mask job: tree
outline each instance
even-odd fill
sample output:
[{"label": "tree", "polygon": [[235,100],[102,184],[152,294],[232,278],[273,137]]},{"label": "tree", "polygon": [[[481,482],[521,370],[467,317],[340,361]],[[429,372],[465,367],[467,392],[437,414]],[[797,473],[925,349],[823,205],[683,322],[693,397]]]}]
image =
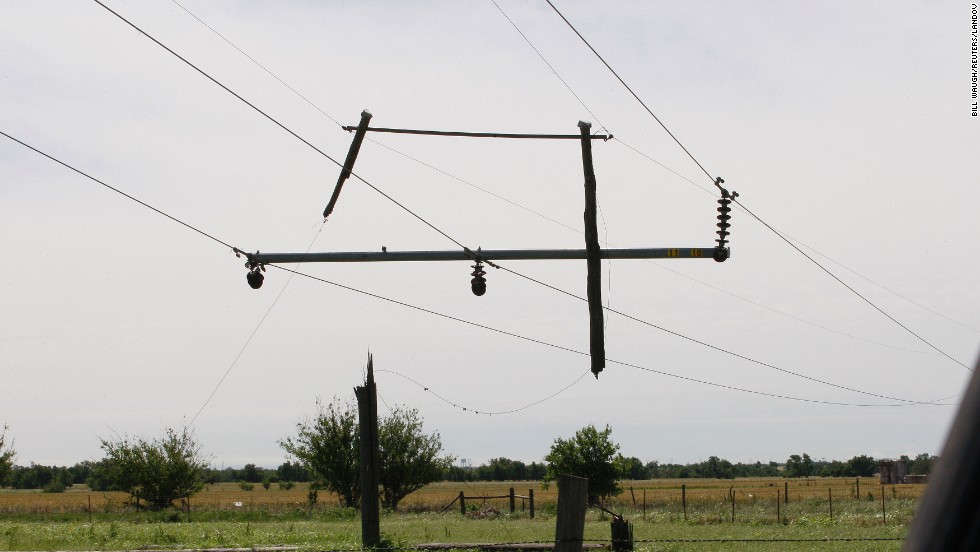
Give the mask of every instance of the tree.
[{"label": "tree", "polygon": [[297,438],[288,437],[279,443],[286,451],[308,467],[319,484],[339,497],[341,505],[347,507],[357,507],[359,503],[359,433],[355,408],[349,403],[343,404],[335,397],[331,403],[325,405],[317,398],[317,413],[314,419],[297,423]]},{"label": "tree", "polygon": [[244,466],[241,475],[241,479],[246,482],[253,483],[258,483],[263,479],[258,467],[254,464],[250,463]]},{"label": "tree", "polygon": [[12,447],[12,443],[7,443],[6,433],[8,426],[4,425],[2,430],[0,430],[0,489],[6,484],[12,472],[13,466],[13,460],[15,456],[15,452]]},{"label": "tree", "polygon": [[879,469],[878,462],[873,458],[866,455],[859,455],[861,456],[856,456],[847,461],[850,472],[846,475],[866,477],[871,476]]},{"label": "tree", "polygon": [[598,430],[591,424],[580,430],[570,439],[556,438],[549,453],[545,458],[548,463],[545,481],[556,480],[558,475],[564,474],[588,478],[588,500],[590,505],[596,505],[601,498],[617,495],[623,491],[617,482],[622,476],[622,462],[618,460],[619,445],[613,442],[610,437],[612,429],[607,425],[603,431]]},{"label": "tree", "polygon": [[909,472],[910,474],[921,475],[929,474],[934,466],[939,457],[927,453],[923,453],[916,456],[915,459],[910,461]]},{"label": "tree", "polygon": [[454,459],[450,456],[440,456],[442,449],[441,440],[438,432],[428,435],[422,431],[422,420],[419,416],[417,409],[407,409],[396,406],[387,417],[383,418],[379,423],[380,472],[379,477],[381,506],[387,509],[396,510],[398,502],[404,497],[430,483],[440,479],[443,472],[451,466]]},{"label": "tree", "polygon": [[139,437],[133,440],[122,438],[114,441],[101,439],[101,447],[107,455],[99,465],[100,476],[112,487],[129,493],[137,503],[143,498],[152,510],[170,507],[174,500],[189,497],[204,487],[203,478],[206,462],[192,434],[185,428],[180,432],[168,428],[163,437],[149,442]]},{"label": "tree", "polygon": [[[318,413],[315,419],[297,423],[298,436],[280,441],[280,445],[308,468],[323,487],[337,494],[343,506],[355,507],[359,505],[360,482],[359,433],[356,410],[351,403],[342,404],[336,398],[325,407],[318,401]],[[431,482],[440,480],[452,463],[452,457],[439,457],[442,447],[439,433],[427,435],[422,432],[422,420],[415,409],[395,407],[390,415],[379,420],[380,471],[379,476],[381,506],[392,510],[396,509],[399,501],[410,493]]]},{"label": "tree", "polygon": [[805,453],[801,456],[796,454],[790,456],[786,463],[786,473],[787,477],[808,477],[814,473],[814,466],[813,461],[809,455]]}]

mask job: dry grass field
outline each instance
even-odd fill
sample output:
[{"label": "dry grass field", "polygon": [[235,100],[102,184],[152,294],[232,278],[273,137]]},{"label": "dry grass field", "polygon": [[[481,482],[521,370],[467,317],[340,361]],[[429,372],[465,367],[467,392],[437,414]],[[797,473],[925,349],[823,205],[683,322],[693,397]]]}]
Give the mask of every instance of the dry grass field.
[{"label": "dry grass field", "polygon": [[[839,478],[777,479],[751,478],[730,480],[702,479],[683,479],[623,481],[624,492],[605,504],[611,510],[635,512],[682,511],[684,498],[689,510],[731,504],[730,495],[735,495],[736,509],[770,507],[775,515],[777,495],[782,503],[791,507],[803,504],[816,508],[825,502],[829,513],[830,500],[841,512],[849,502],[880,504],[883,489],[887,511],[890,502],[916,502],[924,489],[924,485],[881,485],[873,478]],[[403,499],[399,509],[410,512],[440,511],[455,500],[463,490],[469,509],[492,507],[506,513],[509,508],[508,499],[481,499],[476,497],[506,495],[511,486],[517,495],[526,495],[533,489],[536,510],[543,513],[553,508],[557,498],[556,485],[546,486],[539,482],[519,481],[515,482],[442,482],[429,485]],[[249,492],[232,483],[210,484],[190,500],[192,510],[261,511],[274,514],[308,509],[309,484],[297,484],[290,490],[280,489],[275,483],[267,490],[258,484]],[[128,496],[123,493],[91,492],[86,487],[77,485],[63,493],[5,490],[0,491],[0,513],[72,513],[89,512],[108,513],[126,510]],[[327,509],[339,506],[335,496],[320,489],[316,509]],[[517,499],[517,511],[528,510],[528,502]],[[788,505],[784,493],[787,489],[789,494]],[[459,507],[456,503],[447,510]]]}]

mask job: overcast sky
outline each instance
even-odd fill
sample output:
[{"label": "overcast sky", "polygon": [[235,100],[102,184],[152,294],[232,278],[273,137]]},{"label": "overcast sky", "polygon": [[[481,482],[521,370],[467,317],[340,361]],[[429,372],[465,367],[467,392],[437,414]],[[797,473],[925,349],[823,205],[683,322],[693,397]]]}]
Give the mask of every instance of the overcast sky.
[{"label": "overcast sky", "polygon": [[[189,422],[216,466],[276,466],[287,458],[278,443],[324,399],[352,400],[370,350],[375,358],[382,414],[397,403],[419,409],[428,430],[440,432],[446,452],[476,464],[498,456],[540,462],[554,439],[591,424],[610,425],[623,453],[646,461],[693,462],[715,455],[735,461],[783,461],[792,453],[834,459],[938,452],[980,344],[979,119],[971,116],[969,2],[588,2],[557,0],[555,4],[707,170],[739,193],[743,204],[857,291],[951,359],[888,319],[740,209],[733,212],[730,260],[611,261],[603,264],[604,302],[648,324],[607,314],[607,370],[593,380],[587,356],[451,320],[270,267],[260,291],[246,286],[244,262],[227,248],[0,135],[0,419],[15,442],[18,463],[66,464],[102,458],[98,439],[126,435],[152,437]],[[615,247],[713,247],[717,193],[706,176],[543,0],[448,2],[106,1],[111,8],[334,159],[343,161],[361,110],[370,109],[375,127],[574,134],[581,119],[617,139],[593,143],[602,240]],[[320,217],[340,171],[336,165],[94,2],[1,1],[0,13],[0,130],[231,245],[261,252],[452,250],[459,247],[357,179],[349,180],[328,223]],[[584,197],[580,146],[576,141],[516,141],[372,134],[360,152],[354,172],[454,239],[474,249],[581,248]],[[469,263],[304,264],[300,271],[331,282],[574,351],[589,351],[586,303],[505,271],[488,268],[486,296],[471,295]],[[585,261],[510,261],[506,268],[584,297]],[[578,381],[565,392],[514,414],[486,416],[469,411],[508,411],[539,401]],[[834,387],[912,401],[940,401],[947,406],[909,404]]]}]

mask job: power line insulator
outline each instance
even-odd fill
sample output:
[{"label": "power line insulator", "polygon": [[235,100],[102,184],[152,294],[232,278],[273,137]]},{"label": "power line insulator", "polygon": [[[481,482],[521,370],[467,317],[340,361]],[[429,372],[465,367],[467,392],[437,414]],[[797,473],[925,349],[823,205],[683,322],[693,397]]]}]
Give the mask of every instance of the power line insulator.
[{"label": "power line insulator", "polygon": [[249,271],[246,276],[248,285],[253,289],[259,289],[262,285],[264,281],[264,275],[262,274],[265,270],[265,266],[252,258],[251,258],[244,264]]},{"label": "power line insulator", "polygon": [[718,200],[719,206],[717,210],[719,214],[717,217],[718,221],[717,225],[719,229],[716,233],[720,237],[716,239],[717,245],[714,250],[713,257],[717,262],[723,262],[729,258],[729,251],[726,245],[728,242],[727,237],[729,236],[731,204],[732,200],[738,196],[737,192],[729,192],[720,185],[725,181],[719,177],[716,181],[716,185],[721,191],[722,195]]},{"label": "power line insulator", "polygon": [[475,265],[472,265],[473,271],[471,274],[473,277],[471,281],[471,289],[474,295],[481,296],[485,294],[486,290],[486,280],[484,276],[486,273],[483,267],[482,261],[478,256]]}]

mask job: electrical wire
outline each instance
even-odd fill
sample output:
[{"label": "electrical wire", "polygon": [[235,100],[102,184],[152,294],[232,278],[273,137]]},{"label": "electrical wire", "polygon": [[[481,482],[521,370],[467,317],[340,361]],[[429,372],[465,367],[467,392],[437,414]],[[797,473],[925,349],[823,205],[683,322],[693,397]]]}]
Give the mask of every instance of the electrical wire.
[{"label": "electrical wire", "polygon": [[[745,298],[726,290],[713,286],[695,278],[647,260],[651,265],[740,300],[780,315],[818,328],[861,341],[893,349],[920,354],[924,352],[883,343],[858,336],[806,320]],[[582,231],[452,174],[367,136],[368,141],[419,164],[550,222],[580,234]],[[225,42],[244,55],[252,62],[342,129],[347,128],[321,108],[306,97],[195,14],[175,0],[170,0]],[[491,0],[501,13],[556,76],[604,130],[606,128],[592,111],[515,23],[494,0]],[[694,181],[629,144],[618,138],[611,138],[678,177],[688,182],[709,195],[716,196],[715,192],[698,184]],[[605,240],[604,245],[611,247],[617,247]],[[923,306],[935,314],[948,318]],[[834,260],[821,254],[837,264]],[[949,319],[961,325],[966,325]]]},{"label": "electrical wire", "polygon": [[[193,426],[196,420],[213,398],[232,370],[241,358],[253,339],[288,287],[292,280],[294,275],[290,274],[274,299],[260,319],[248,337],[236,356],[226,370],[202,405],[198,410],[187,426],[189,428]],[[325,226],[325,221],[323,221],[306,250],[307,254],[311,249]]]},{"label": "electrical wire", "polygon": [[103,186],[108,189],[183,226],[205,237],[222,245],[231,250],[238,249],[233,246],[200,229],[195,227],[132,196],[52,156],[0,130],[1,135],[80,175]]},{"label": "electrical wire", "polygon": [[[958,365],[973,373],[973,369],[949,355],[887,313],[842,280],[783,236],[772,227],[745,207],[743,203],[733,198],[734,202],[753,217],[803,255],[827,274],[893,322],[924,343]],[[711,181],[717,181],[654,113],[582,35],[550,0],[545,0],[559,16],[629,92],[688,156],[705,174]]]},{"label": "electrical wire", "polygon": [[567,89],[598,124],[600,128],[608,132],[608,128],[604,125],[592,111],[551,64],[535,46],[524,33],[499,5],[496,0],[490,0],[503,16],[513,27],[524,40],[562,83]]},{"label": "electrical wire", "polygon": [[[551,348],[587,357],[589,353],[471,321],[362,290],[275,264],[268,264],[275,268],[363,295],[450,320]],[[750,394],[810,403],[843,406],[870,407],[894,407],[919,405],[942,406],[955,406],[951,404],[941,404],[934,402],[919,402],[894,399],[903,402],[896,404],[867,404],[817,400],[770,393],[716,383],[653,369],[630,363],[607,358],[607,362],[682,380]],[[148,204],[77,169],[15,138],[4,132],[0,131],[2,135],[63,166],[130,199],[135,202],[188,228],[222,245],[234,249],[225,242]],[[579,298],[570,293],[545,283],[537,282],[568,295]],[[526,278],[530,278],[508,269],[503,269]]]},{"label": "electrical wire", "polygon": [[414,384],[443,402],[463,411],[487,416],[510,414],[520,412],[547,401],[561,394],[581,381],[592,370],[587,370],[569,384],[555,392],[543,398],[514,409],[497,411],[483,411],[458,404],[434,391],[429,387],[406,375],[392,370],[376,369],[374,373],[389,373],[400,377]]},{"label": "electrical wire", "polygon": [[[265,265],[289,272],[326,284],[369,297],[456,322],[554,349],[586,357],[591,356],[587,352],[509,331],[497,328],[384,296],[275,264]],[[931,402],[884,398],[902,402],[888,404],[866,403],[853,403],[803,398],[760,391],[708,381],[642,366],[637,364],[613,359],[606,357],[607,363],[615,364],[690,382],[702,384],[724,389],[769,397],[809,403],[839,406],[866,407],[942,406],[958,406],[954,404]],[[871,393],[856,391],[865,394]]]},{"label": "electrical wire", "polygon": [[[937,404],[937,401],[918,401],[894,397],[865,391],[820,379],[786,369],[761,361],[677,332],[609,307],[602,307],[609,312],[691,342],[737,358],[743,360],[790,375],[835,388],[869,396],[912,404],[922,404],[926,405]],[[505,267],[495,267],[570,297],[587,303],[588,299]]]},{"label": "electrical wire", "polygon": [[[180,60],[214,83],[285,131],[342,169],[344,165],[264,111],[238,94],[170,48],[124,17],[104,4],[101,0],[92,0],[96,3]],[[467,249],[464,245],[397,200],[355,173],[350,171],[351,175],[388,200],[461,248]]]},{"label": "electrical wire", "polygon": [[574,33],[578,36],[595,55],[627,90],[654,119],[663,129],[705,174],[713,181],[715,180],[707,170],[666,126],[661,120],[642,100],[628,85],[605,60],[554,5],[550,0],[545,0]]},{"label": "electrical wire", "polygon": [[[147,33],[139,27],[122,16],[107,6],[99,0],[93,0],[98,4],[117,17],[185,63],[250,107],[307,145],[338,166],[342,168],[342,164],[294,132],[274,118],[241,96],[189,61],[185,58],[181,56],[158,40]],[[351,174],[380,194],[391,201],[416,218],[466,251],[470,251],[466,246],[435,226],[419,215],[359,176],[352,172]],[[557,9],[551,4],[550,0],[546,0],[552,7],[572,29],[589,47],[594,52],[622,83],[663,127],[686,153],[697,163],[697,161],[677,139],[656,116],[614,71],[589,44]],[[926,341],[932,347],[955,362],[965,367],[967,367],[951,357]],[[906,329],[924,341],[925,340],[904,326],[901,326]],[[705,173],[710,177],[711,175],[705,169]],[[889,316],[889,318],[898,323],[895,319]],[[823,383],[827,383],[820,380],[814,380]],[[793,372],[787,372],[795,375],[797,374]],[[704,170],[703,165],[698,164]],[[852,390],[849,387],[844,389]],[[868,394],[866,391],[862,393]],[[756,218],[762,222],[761,219]],[[874,306],[873,303],[868,302]],[[806,379],[813,379],[808,377]],[[884,314],[884,311],[880,311]]]},{"label": "electrical wire", "polygon": [[795,250],[805,257],[827,274],[854,294],[883,315],[915,337],[950,360],[971,372],[975,371],[974,369],[959,361],[937,347],[914,331],[903,324],[872,302],[859,292],[847,284],[825,267],[803,251],[788,239],[756,215],[735,198],[732,200],[751,216],[770,230],[788,244]]}]

